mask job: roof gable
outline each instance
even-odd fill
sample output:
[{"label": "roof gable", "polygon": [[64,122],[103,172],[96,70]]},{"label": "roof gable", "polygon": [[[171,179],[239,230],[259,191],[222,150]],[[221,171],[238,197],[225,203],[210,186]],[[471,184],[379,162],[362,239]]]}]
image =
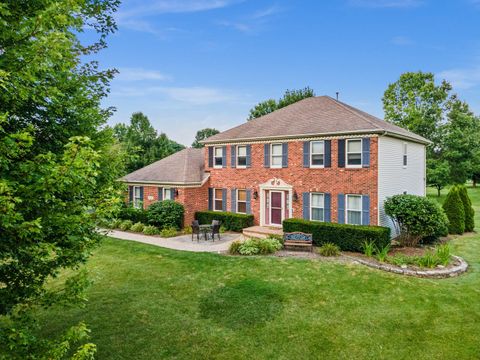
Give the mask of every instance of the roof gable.
[{"label": "roof gable", "polygon": [[326,96],[307,98],[263,116],[252,120],[206,139],[204,143],[215,143],[276,138],[286,138],[321,135],[364,133],[385,133],[395,136],[399,136],[423,143],[429,143],[427,139],[364,112],[351,106]]}]

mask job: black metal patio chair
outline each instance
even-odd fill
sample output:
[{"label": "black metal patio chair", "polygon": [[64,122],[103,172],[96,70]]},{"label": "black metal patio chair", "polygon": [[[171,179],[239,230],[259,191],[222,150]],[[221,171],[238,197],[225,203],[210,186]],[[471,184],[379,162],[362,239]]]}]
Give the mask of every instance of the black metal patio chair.
[{"label": "black metal patio chair", "polygon": [[193,222],[192,220],[192,226],[191,224],[192,230],[192,241],[194,240],[194,236],[196,233],[197,237],[197,242],[199,242],[200,238],[200,229],[199,222],[198,220],[194,220]]}]

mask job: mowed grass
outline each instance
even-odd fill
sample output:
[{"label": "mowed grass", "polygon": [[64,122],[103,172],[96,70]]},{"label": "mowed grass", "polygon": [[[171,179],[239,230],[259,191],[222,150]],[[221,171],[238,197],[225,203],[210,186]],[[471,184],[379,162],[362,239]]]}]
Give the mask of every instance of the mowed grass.
[{"label": "mowed grass", "polygon": [[[69,325],[85,319],[92,331],[92,339],[98,346],[98,359],[392,359],[478,359],[480,352],[480,237],[475,234],[453,240],[454,253],[466,258],[471,266],[467,274],[457,278],[438,280],[420,279],[389,274],[358,265],[329,262],[268,257],[248,258],[181,252],[121,240],[107,239],[90,260],[88,268],[94,283],[88,294],[89,300],[86,308],[65,310],[60,308],[51,309],[42,316],[47,325],[47,334],[52,335]],[[477,207],[477,224],[480,224],[480,190],[469,189]]]}]

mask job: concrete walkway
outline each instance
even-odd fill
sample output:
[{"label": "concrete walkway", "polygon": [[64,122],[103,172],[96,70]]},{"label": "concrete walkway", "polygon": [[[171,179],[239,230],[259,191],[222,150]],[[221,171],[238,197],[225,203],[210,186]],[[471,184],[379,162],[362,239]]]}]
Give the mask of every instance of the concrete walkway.
[{"label": "concrete walkway", "polygon": [[116,230],[105,230],[101,229],[102,233],[109,232],[104,235],[117,239],[134,241],[153,245],[171,249],[195,252],[213,252],[218,253],[227,251],[231,243],[241,237],[241,234],[231,233],[227,233],[221,234],[221,239],[219,242],[216,238],[215,242],[209,241],[202,239],[197,243],[196,236],[194,241],[192,241],[191,235],[185,235],[169,238],[163,238],[156,236],[150,236],[139,233],[135,233]]}]

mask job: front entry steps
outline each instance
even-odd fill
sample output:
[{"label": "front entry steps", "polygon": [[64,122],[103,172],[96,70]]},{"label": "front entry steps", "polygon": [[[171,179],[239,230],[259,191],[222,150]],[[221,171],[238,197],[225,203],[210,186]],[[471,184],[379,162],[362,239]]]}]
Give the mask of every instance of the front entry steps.
[{"label": "front entry steps", "polygon": [[246,237],[267,238],[272,235],[279,236],[283,237],[283,233],[282,228],[277,227],[257,226],[251,226],[253,227],[244,228],[243,231],[243,235]]}]

